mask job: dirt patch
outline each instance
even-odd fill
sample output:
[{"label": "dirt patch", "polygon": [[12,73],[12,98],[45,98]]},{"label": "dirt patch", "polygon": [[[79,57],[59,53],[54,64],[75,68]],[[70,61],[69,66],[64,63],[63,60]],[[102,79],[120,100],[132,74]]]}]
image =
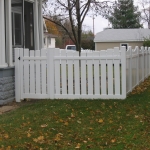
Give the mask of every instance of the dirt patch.
[{"label": "dirt patch", "polygon": [[26,99],[24,100],[19,103],[18,103],[14,101],[6,104],[7,105],[3,105],[1,106],[0,104],[0,115],[1,115],[5,113],[9,112],[16,109],[25,105],[32,104],[40,101],[40,100]]},{"label": "dirt patch", "polygon": [[18,108],[18,106],[16,102],[12,102],[5,105],[1,106],[0,107],[0,115],[7,112],[11,111],[17,108]]},{"label": "dirt patch", "polygon": [[0,114],[2,114],[13,110],[17,108],[17,106],[3,106],[1,107],[0,108]]}]

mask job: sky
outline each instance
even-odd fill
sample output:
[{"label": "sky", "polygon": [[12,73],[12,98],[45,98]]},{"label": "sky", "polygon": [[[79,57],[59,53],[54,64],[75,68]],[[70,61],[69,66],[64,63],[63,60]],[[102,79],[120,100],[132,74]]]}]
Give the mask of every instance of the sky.
[{"label": "sky", "polygon": [[[111,27],[110,25],[109,27],[109,23],[108,20],[107,20],[100,16],[96,17],[95,15],[94,24],[94,34],[98,33],[99,32],[104,30],[104,28]],[[85,28],[93,31],[93,17],[86,17],[84,21],[83,26]],[[136,5],[137,7],[138,0],[134,0],[135,7]],[[114,0],[109,0],[112,1]]]}]

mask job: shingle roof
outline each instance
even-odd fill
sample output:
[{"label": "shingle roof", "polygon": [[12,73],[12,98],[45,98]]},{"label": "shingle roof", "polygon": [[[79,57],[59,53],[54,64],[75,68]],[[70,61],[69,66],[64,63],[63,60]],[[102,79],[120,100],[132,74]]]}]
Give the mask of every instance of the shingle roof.
[{"label": "shingle roof", "polygon": [[146,38],[149,38],[150,36],[150,29],[107,29],[101,32],[97,33],[94,39],[94,42],[112,42],[127,41],[143,41],[145,37]]}]

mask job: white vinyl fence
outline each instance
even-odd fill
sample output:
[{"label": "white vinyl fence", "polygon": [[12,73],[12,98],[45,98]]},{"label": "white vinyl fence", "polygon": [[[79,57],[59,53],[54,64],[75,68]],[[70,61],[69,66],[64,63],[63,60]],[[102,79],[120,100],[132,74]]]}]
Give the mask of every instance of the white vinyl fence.
[{"label": "white vinyl fence", "polygon": [[150,72],[150,50],[144,49],[138,50],[138,46],[134,51],[130,48],[126,53],[125,47],[122,47],[120,51],[119,48],[117,48],[99,51],[82,51],[80,57],[78,52],[62,50],[53,48],[49,49],[35,50],[36,51],[25,49],[15,49],[15,76],[16,100],[18,103],[22,99],[28,98],[39,99],[125,99],[128,92],[132,91],[132,89],[147,77],[149,76]]}]

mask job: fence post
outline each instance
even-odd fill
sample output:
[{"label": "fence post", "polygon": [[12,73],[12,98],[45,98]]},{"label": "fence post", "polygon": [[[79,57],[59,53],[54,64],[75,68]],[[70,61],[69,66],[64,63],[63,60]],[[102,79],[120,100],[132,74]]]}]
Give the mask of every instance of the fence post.
[{"label": "fence post", "polygon": [[15,50],[15,94],[16,102],[20,102],[21,100],[21,90],[20,75],[20,50],[21,49],[17,48]]},{"label": "fence post", "polygon": [[148,77],[150,74],[150,46],[148,49]]},{"label": "fence post", "polygon": [[144,59],[145,67],[144,75],[145,73],[144,78],[147,78],[148,76],[148,69],[147,71],[148,67],[147,69],[148,65],[147,61],[148,59],[147,60],[148,52],[147,54],[148,50],[147,47],[145,47],[144,56],[145,61]]},{"label": "fence post", "polygon": [[48,94],[50,99],[54,99],[54,91],[55,93],[54,88],[55,90],[54,83],[54,54],[55,48],[48,48],[47,51],[47,55],[48,53],[47,58],[47,71],[48,77],[47,75],[47,80]]},{"label": "fence post", "polygon": [[122,98],[125,99],[126,97],[126,47],[122,46],[124,47],[121,47],[121,67],[122,81],[121,80],[122,84]]},{"label": "fence post", "polygon": [[136,85],[139,85],[139,47],[137,45],[135,48],[137,52],[136,63],[136,72],[137,70],[136,77],[137,77],[136,80]]},{"label": "fence post", "polygon": [[142,62],[141,60],[142,65],[140,66],[142,66],[141,70],[142,68],[142,81],[144,81],[144,47],[142,45],[141,49],[142,57]]},{"label": "fence post", "polygon": [[130,45],[129,50],[129,92],[133,91],[132,90],[132,47]]}]

